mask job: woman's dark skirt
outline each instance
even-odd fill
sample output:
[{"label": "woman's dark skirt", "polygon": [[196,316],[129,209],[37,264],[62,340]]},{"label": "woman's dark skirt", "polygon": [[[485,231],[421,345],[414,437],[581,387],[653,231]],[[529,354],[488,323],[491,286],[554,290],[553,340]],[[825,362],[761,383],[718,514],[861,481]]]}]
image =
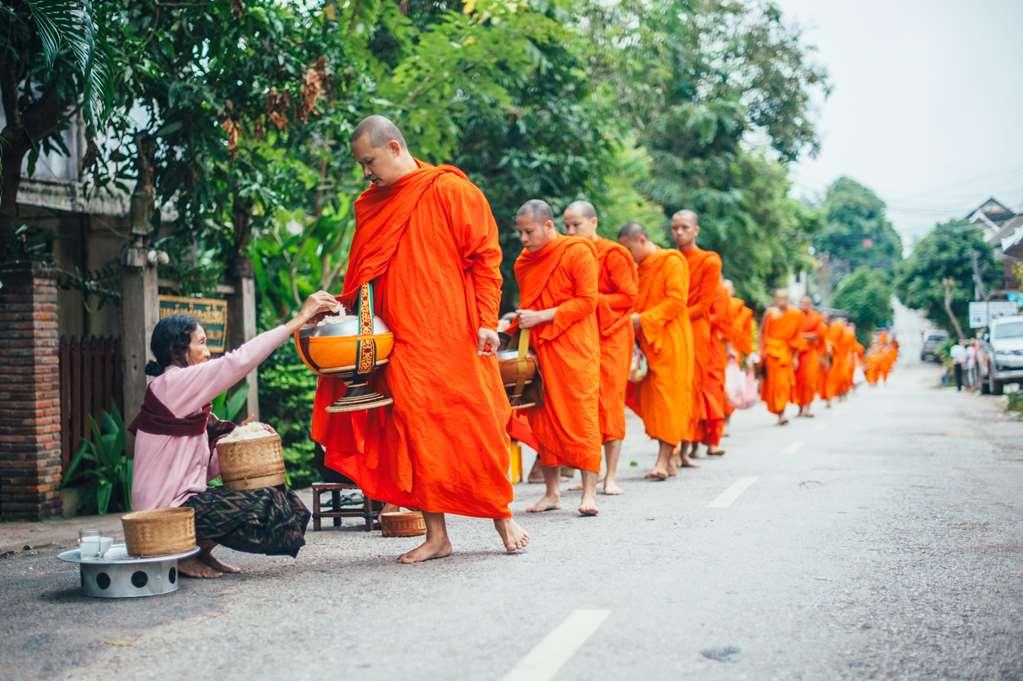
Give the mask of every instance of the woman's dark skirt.
[{"label": "woman's dark skirt", "polygon": [[196,510],[195,527],[198,541],[209,540],[240,552],[297,556],[299,549],[305,544],[304,535],[311,514],[296,494],[282,486],[235,492],[224,487],[208,489],[188,499],[184,504]]}]

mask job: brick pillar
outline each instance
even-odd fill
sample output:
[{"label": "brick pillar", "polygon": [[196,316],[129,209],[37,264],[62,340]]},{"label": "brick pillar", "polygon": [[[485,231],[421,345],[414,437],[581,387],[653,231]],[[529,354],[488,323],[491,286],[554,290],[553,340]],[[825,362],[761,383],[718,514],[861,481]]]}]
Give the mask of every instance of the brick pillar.
[{"label": "brick pillar", "polygon": [[59,346],[57,288],[53,273],[39,266],[22,265],[0,271],[0,415],[0,517],[40,519],[62,513],[59,486],[61,475]]}]

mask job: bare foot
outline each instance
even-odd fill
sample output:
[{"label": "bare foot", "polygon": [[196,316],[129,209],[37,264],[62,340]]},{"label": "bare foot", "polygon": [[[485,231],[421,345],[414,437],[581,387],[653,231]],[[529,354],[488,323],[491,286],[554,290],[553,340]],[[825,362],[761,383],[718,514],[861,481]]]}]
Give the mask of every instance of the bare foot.
[{"label": "bare foot", "polygon": [[536,484],[543,483],[544,481],[542,466],[540,464],[539,458],[537,458],[528,475],[527,480],[528,484]]},{"label": "bare foot", "polygon": [[684,468],[698,468],[701,466],[693,461],[689,456],[682,456],[681,467]]},{"label": "bare foot", "polygon": [[495,528],[500,536],[508,553],[514,553],[526,548],[529,542],[529,534],[511,518],[506,519],[494,519]]},{"label": "bare foot", "polygon": [[709,447],[707,452],[708,456],[721,456],[725,455],[726,449],[720,448],[713,449]]},{"label": "bare foot", "polygon": [[779,418],[779,419],[776,425],[779,426],[784,426],[789,424],[789,420],[786,418]]},{"label": "bare foot", "polygon": [[449,540],[445,536],[444,540],[432,542],[428,541],[416,548],[398,557],[398,563],[411,564],[447,557],[452,553],[452,547]]},{"label": "bare foot", "polygon": [[545,494],[541,499],[537,501],[534,505],[527,509],[527,512],[532,513],[537,513],[560,509],[560,497]]},{"label": "bare foot", "polygon": [[624,490],[613,480],[604,480],[603,494],[608,495],[620,495],[624,494]]},{"label": "bare foot", "polygon": [[676,477],[679,469],[683,464],[683,457],[680,455],[676,456],[672,456],[668,461],[667,466],[667,473],[669,477]]},{"label": "bare foot", "polygon": [[593,517],[598,515],[599,511],[595,496],[583,496],[581,503],[578,509],[579,514],[584,517]]},{"label": "bare foot", "polygon": [[[583,491],[583,486],[581,482],[568,488],[568,491]],[[602,476],[598,479],[597,484],[603,483],[605,478]]]},{"label": "bare foot", "polygon": [[644,479],[658,481],[664,481],[669,477],[669,473],[665,470],[656,467],[644,475]]},{"label": "bare foot", "polygon": [[241,571],[238,567],[228,564],[222,562],[208,553],[200,553],[196,558],[203,563],[218,572],[234,574],[240,573]]},{"label": "bare foot", "polygon": [[220,578],[223,573],[204,563],[195,558],[191,558],[179,562],[178,567],[178,572],[187,577],[205,579]]}]

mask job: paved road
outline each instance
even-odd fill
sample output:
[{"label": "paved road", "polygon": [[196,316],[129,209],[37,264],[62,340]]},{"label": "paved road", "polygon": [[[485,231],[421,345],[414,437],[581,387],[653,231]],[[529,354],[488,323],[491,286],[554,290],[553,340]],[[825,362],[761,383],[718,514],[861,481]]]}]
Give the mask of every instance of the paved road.
[{"label": "paved road", "polygon": [[[1004,415],[995,400],[936,388],[936,368],[915,363],[910,348],[887,388],[863,389],[847,402],[781,429],[760,408],[738,414],[725,456],[670,482],[652,483],[639,479],[654,450],[642,436],[631,435],[625,450],[626,496],[602,499],[601,517],[583,520],[568,510],[522,519],[534,538],[525,555],[502,556],[491,529],[483,521],[452,521],[457,556],[417,566],[399,566],[391,560],[415,540],[385,539],[353,529],[312,533],[298,561],[236,555],[246,574],[213,582],[189,582],[175,595],[134,601],[92,601],[77,595],[75,570],[54,560],[54,550],[0,560],[0,679],[329,679],[606,679],[1023,679],[1023,424]],[[516,511],[540,494],[538,486],[517,489]]]}]

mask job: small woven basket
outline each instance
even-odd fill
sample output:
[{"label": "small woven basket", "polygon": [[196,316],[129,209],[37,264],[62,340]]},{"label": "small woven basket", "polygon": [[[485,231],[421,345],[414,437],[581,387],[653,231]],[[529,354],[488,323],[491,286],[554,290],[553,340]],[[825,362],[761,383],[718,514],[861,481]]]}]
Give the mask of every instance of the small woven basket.
[{"label": "small woven basket", "polygon": [[424,518],[421,512],[415,511],[400,511],[396,512],[380,513],[380,520],[382,536],[387,537],[405,537],[420,536],[426,534],[426,527]]},{"label": "small woven basket", "polygon": [[189,507],[155,509],[129,513],[122,516],[122,525],[128,554],[133,556],[148,557],[177,554],[191,550],[197,545],[195,533],[195,510]]},{"label": "small woven basket", "polygon": [[236,491],[243,491],[281,485],[285,483],[285,467],[280,436],[269,431],[265,437],[235,441],[234,442],[221,440],[217,445],[222,479],[227,488]]}]

